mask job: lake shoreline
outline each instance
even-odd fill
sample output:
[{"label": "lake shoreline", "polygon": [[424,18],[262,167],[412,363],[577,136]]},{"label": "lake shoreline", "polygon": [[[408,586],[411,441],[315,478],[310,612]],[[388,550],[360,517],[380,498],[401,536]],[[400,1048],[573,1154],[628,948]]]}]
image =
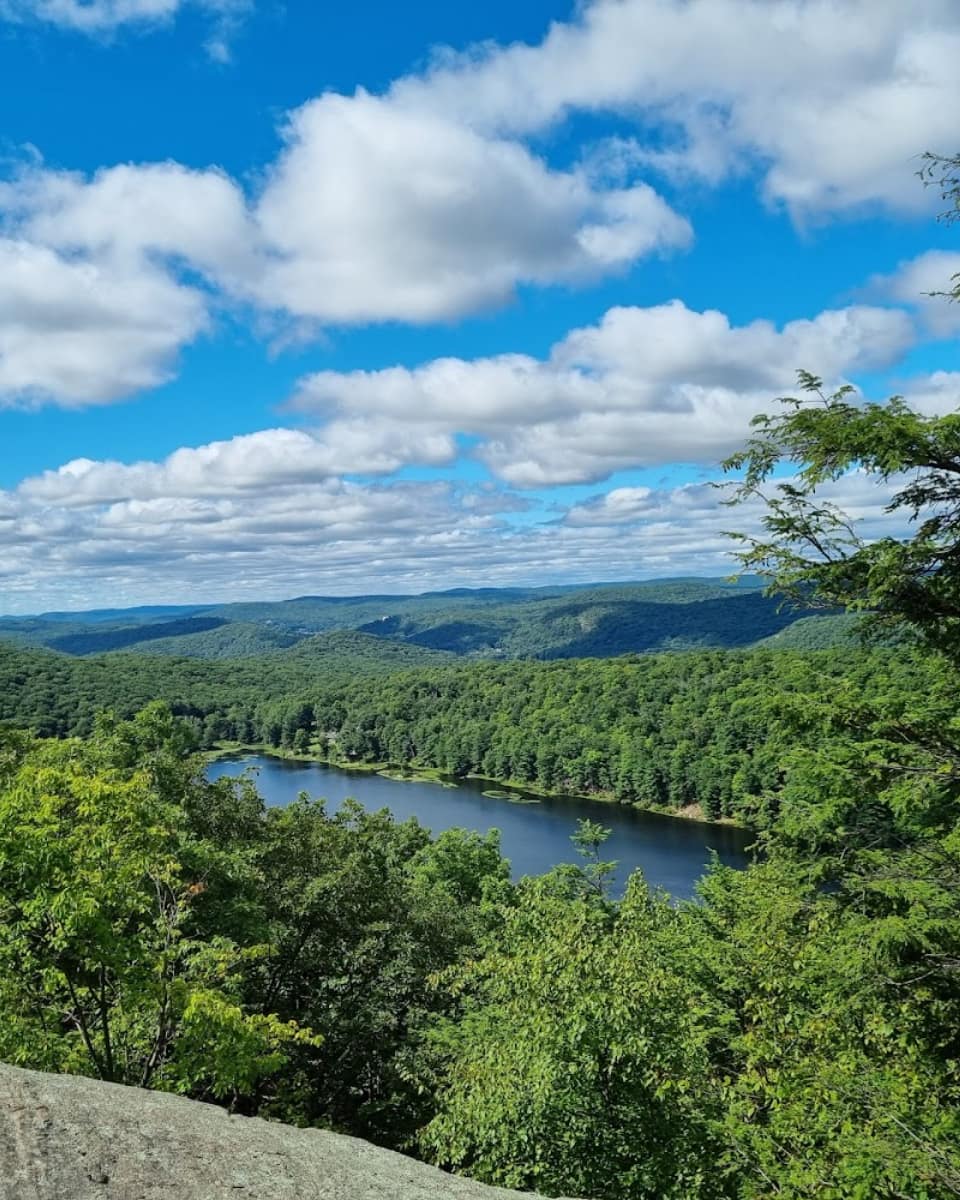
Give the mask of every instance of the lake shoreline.
[{"label": "lake shoreline", "polygon": [[[304,753],[264,744],[223,742],[201,754],[207,763],[218,761],[238,755],[254,754],[283,761],[320,765],[351,773],[381,775],[399,782],[433,783],[455,788],[455,777],[436,768],[403,766],[384,761],[375,763],[347,762],[332,759],[314,752]],[[513,780],[500,780],[474,773],[469,773],[461,778],[487,784],[494,788],[542,798],[576,800],[603,803],[704,825],[754,832],[753,828],[726,817],[715,819],[706,818],[697,805],[688,805],[679,810],[633,802],[622,803],[609,793],[576,793],[547,789],[533,783],[525,783]]]}]

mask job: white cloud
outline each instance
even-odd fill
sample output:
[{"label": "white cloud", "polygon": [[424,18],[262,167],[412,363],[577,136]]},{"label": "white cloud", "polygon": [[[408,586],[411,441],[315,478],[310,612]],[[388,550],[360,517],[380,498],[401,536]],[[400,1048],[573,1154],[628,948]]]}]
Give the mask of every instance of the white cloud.
[{"label": "white cloud", "polygon": [[[564,524],[576,528],[620,528],[642,525],[648,532],[653,528],[669,527],[674,536],[685,525],[701,538],[722,536],[731,529],[753,533],[760,530],[765,508],[759,499],[751,498],[732,508],[723,503],[731,494],[725,480],[683,484],[672,488],[619,487],[571,506],[564,516]],[[899,484],[895,479],[880,484],[874,476],[855,470],[817,489],[818,500],[836,505],[848,515],[863,537],[870,538],[891,532],[892,522],[885,510]],[[771,483],[771,490],[789,479]]]},{"label": "white cloud", "polygon": [[628,265],[641,255],[687,244],[691,229],[647,185],[610,189],[594,188],[583,171],[553,171],[518,142],[482,136],[438,112],[412,112],[361,91],[352,98],[326,94],[291,115],[285,148],[257,205],[257,218],[270,258],[256,295],[271,306],[332,323],[378,320],[426,321],[449,318],[507,301],[519,283],[545,284],[587,278]]},{"label": "white cloud", "polygon": [[129,464],[80,458],[22,481],[18,494],[36,503],[78,508],[127,500],[145,501],[233,496],[270,489],[299,489],[312,484],[327,484],[341,473],[388,474],[408,460],[435,465],[451,462],[456,452],[451,438],[396,428],[388,424],[371,430],[368,437],[357,437],[349,424],[330,430],[322,441],[302,431],[286,428],[270,429],[196,447],[182,447],[160,462],[146,461]]},{"label": "white cloud", "polygon": [[76,173],[30,168],[0,187],[0,209],[7,223],[37,243],[65,251],[131,263],[179,261],[212,276],[235,277],[256,269],[256,236],[241,189],[219,169],[192,170],[174,162],[147,164],[125,164],[96,172],[90,179]]},{"label": "white cloud", "polygon": [[205,302],[196,290],[175,282],[169,275],[145,263],[77,261],[30,241],[0,237],[0,404],[32,405],[54,397],[65,406],[111,401],[163,382],[171,375],[178,350],[205,329]]},{"label": "white cloud", "polygon": [[0,611],[35,608],[38,593],[55,603],[135,601],[161,587],[170,598],[237,597],[300,591],[320,582],[341,593],[360,577],[405,579],[407,591],[427,562],[453,561],[460,547],[480,544],[503,526],[498,514],[525,507],[522,500],[488,489],[460,490],[447,483],[357,484],[332,476],[324,449],[295,430],[267,430],[259,434],[175,452],[164,461],[130,464],[81,460],[24,481],[17,489],[0,493],[0,561],[11,568],[0,585]]},{"label": "white cloud", "polygon": [[[253,200],[219,169],[192,170],[175,163],[125,164],[84,176],[32,167],[0,186],[0,223],[38,258],[53,254],[108,290],[113,277],[164,285],[200,305],[202,293],[182,280],[202,283],[212,303],[243,302],[318,324],[444,320],[506,302],[519,284],[579,283],[627,266],[644,254],[687,244],[691,229],[647,186],[597,188],[583,171],[553,171],[518,143],[481,137],[440,117],[412,116],[362,92],[352,99],[327,95],[291,115],[285,149]],[[130,391],[126,373],[114,371],[94,332],[87,332],[86,356],[103,367],[99,382],[91,368],[82,386],[58,391],[48,370],[28,379],[34,358],[22,360],[13,373],[34,395],[65,403],[116,399]],[[153,307],[137,307],[132,293],[126,323],[151,328]],[[147,372],[137,386],[151,386],[165,372]],[[172,322],[152,332],[166,347]],[[200,325],[184,326],[182,342],[192,340]],[[30,336],[46,337],[47,325],[40,321]]]},{"label": "white cloud", "polygon": [[0,0],[0,18],[12,21],[37,21],[90,36],[108,36],[125,27],[148,28],[172,22],[180,11],[189,7],[200,9],[212,18],[212,29],[206,44],[207,51],[215,61],[226,62],[230,56],[230,40],[243,16],[251,9],[253,0]]},{"label": "white cloud", "polygon": [[141,167],[123,166],[100,172],[89,181],[76,174],[31,168],[0,186],[0,405],[53,401],[66,406],[115,401],[170,379],[179,351],[209,327],[210,295],[177,268],[184,262],[201,271],[215,261],[224,274],[249,269],[249,234],[242,193],[220,173],[191,171],[174,163]]},{"label": "white cloud", "polygon": [[945,337],[960,331],[960,305],[945,296],[960,284],[960,252],[931,250],[913,259],[900,263],[892,275],[875,277],[870,283],[869,290],[918,310],[927,331],[934,336]]},{"label": "white cloud", "polygon": [[939,371],[926,375],[922,375],[908,380],[902,389],[908,406],[927,416],[941,416],[954,415],[960,412],[960,372]]},{"label": "white cloud", "polygon": [[[575,111],[616,112],[639,121],[637,156],[654,166],[714,181],[758,163],[766,195],[802,216],[841,211],[874,201],[900,209],[918,209],[930,202],[912,176],[923,149],[952,149],[960,83],[955,67],[960,44],[960,11],[952,0],[924,0],[907,6],[900,0],[662,0],[594,0],[572,23],[555,23],[539,45],[486,46],[459,56],[445,56],[426,77],[401,79],[392,90],[397,100],[414,108],[438,108],[484,130],[528,134],[545,128]],[[644,146],[642,129],[657,124],[668,134],[665,145]]]},{"label": "white cloud", "polygon": [[88,33],[104,32],[126,24],[163,22],[172,18],[182,6],[182,0],[7,0],[6,9],[14,16],[28,17]]},{"label": "white cloud", "polygon": [[332,438],[341,422],[366,420],[371,431],[380,420],[418,426],[434,435],[465,433],[481,438],[477,453],[495,473],[513,486],[530,487],[597,481],[622,468],[682,461],[713,463],[737,447],[747,434],[750,417],[768,407],[776,393],[792,390],[798,367],[809,368],[829,379],[891,363],[912,343],[915,334],[909,318],[902,310],[856,306],[789,323],[780,330],[767,320],[736,327],[719,311],[695,312],[678,301],[658,307],[610,309],[599,324],[570,332],[544,361],[520,354],[473,360],[439,359],[412,370],[401,367],[372,372],[319,372],[302,380],[293,407],[328,420],[324,436]]}]

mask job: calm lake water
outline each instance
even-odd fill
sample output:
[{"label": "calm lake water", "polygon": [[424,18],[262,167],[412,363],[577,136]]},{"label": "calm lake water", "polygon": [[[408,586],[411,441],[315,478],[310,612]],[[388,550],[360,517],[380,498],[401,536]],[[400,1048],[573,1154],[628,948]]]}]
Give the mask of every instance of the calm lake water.
[{"label": "calm lake water", "polygon": [[618,861],[617,885],[620,890],[631,872],[639,867],[651,885],[661,886],[677,898],[689,898],[713,851],[727,864],[739,868],[748,864],[747,848],[754,836],[744,830],[644,812],[623,806],[573,798],[536,798],[517,792],[518,799],[535,799],[536,803],[519,803],[484,795],[484,790],[500,790],[495,784],[463,779],[455,789],[430,782],[395,781],[372,773],[345,770],[317,763],[300,763],[256,754],[220,759],[209,766],[207,774],[212,779],[253,769],[259,792],[269,806],[285,806],[302,791],[327,801],[328,811],[335,811],[346,798],[354,798],[370,810],[389,808],[397,819],[416,818],[435,833],[455,826],[483,832],[495,827],[501,831],[502,852],[511,862],[514,877],[545,872],[556,864],[578,861],[570,839],[580,818],[590,818],[612,831],[604,850],[604,858]]}]

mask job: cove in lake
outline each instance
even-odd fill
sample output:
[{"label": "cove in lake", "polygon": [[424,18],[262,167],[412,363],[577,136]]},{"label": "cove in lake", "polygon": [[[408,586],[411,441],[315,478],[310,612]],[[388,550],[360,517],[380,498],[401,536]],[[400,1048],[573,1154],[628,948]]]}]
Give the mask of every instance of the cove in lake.
[{"label": "cove in lake", "polygon": [[458,780],[455,788],[424,781],[398,781],[369,772],[351,771],[323,764],[292,761],[260,755],[240,755],[219,759],[210,764],[206,773],[211,780],[254,769],[258,790],[268,806],[286,806],[302,791],[326,801],[328,811],[335,812],[346,798],[353,798],[371,810],[388,808],[399,821],[413,816],[435,833],[457,826],[483,833],[492,828],[500,829],[502,853],[511,861],[513,877],[543,873],[558,864],[579,861],[570,840],[579,819],[588,818],[611,830],[602,857],[618,862],[616,890],[621,893],[629,874],[639,867],[651,885],[661,887],[677,898],[690,898],[714,850],[723,864],[743,868],[749,860],[747,849],[755,835],[741,828],[698,822],[598,801],[563,797],[539,797],[477,780]]}]

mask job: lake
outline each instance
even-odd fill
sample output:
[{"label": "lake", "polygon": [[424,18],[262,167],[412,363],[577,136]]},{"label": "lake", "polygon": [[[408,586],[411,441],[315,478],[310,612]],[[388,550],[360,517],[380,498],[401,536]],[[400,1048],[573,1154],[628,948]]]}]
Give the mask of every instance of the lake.
[{"label": "lake", "polygon": [[484,795],[484,790],[507,790],[480,780],[461,780],[455,788],[432,782],[392,780],[371,772],[352,771],[317,763],[296,762],[260,755],[239,755],[211,762],[206,774],[211,779],[238,774],[247,769],[254,770],[258,790],[268,806],[283,806],[294,800],[301,791],[326,800],[328,811],[335,811],[346,798],[354,798],[369,809],[389,808],[397,819],[416,818],[435,833],[457,826],[483,833],[492,828],[500,829],[503,854],[511,861],[513,877],[543,873],[556,864],[579,861],[570,840],[579,818],[589,818],[612,830],[602,857],[618,862],[616,890],[621,891],[629,874],[639,867],[650,884],[662,887],[678,899],[692,897],[695,884],[715,850],[722,863],[741,868],[750,860],[745,848],[754,840],[747,830],[671,817],[604,802],[564,797],[539,798],[515,791],[518,802]]}]

